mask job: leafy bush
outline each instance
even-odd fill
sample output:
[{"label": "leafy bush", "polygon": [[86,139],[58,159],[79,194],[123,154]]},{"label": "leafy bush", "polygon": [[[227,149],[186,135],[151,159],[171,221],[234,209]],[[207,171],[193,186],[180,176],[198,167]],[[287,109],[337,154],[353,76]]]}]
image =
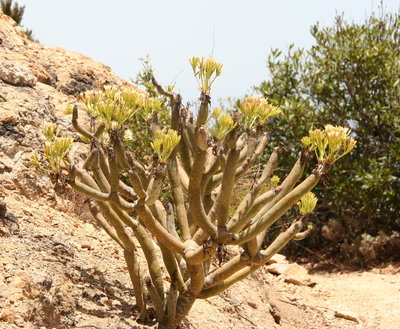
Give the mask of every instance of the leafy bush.
[{"label": "leafy bush", "polygon": [[[375,236],[383,232],[389,236],[400,229],[400,46],[400,15],[383,13],[379,15],[372,14],[363,24],[349,23],[339,16],[332,27],[321,27],[317,24],[311,27],[311,33],[316,42],[309,50],[297,49],[292,45],[285,56],[280,50],[274,49],[268,59],[270,78],[255,88],[282,110],[282,120],[275,120],[276,128],[271,134],[271,140],[276,144],[282,140],[292,149],[291,141],[297,140],[313,127],[332,122],[352,128],[352,135],[357,137],[358,142],[352,157],[344,159],[331,171],[329,181],[318,188],[318,194],[324,197],[316,212],[317,219],[326,225],[325,229],[329,230],[329,219],[341,221],[346,230],[332,242],[314,237],[314,243],[308,245],[314,248],[321,248],[321,244],[330,247],[334,245],[344,246],[355,242],[359,243],[363,233]],[[375,253],[377,259],[399,258],[399,254],[382,253]],[[361,250],[353,250],[348,256],[365,255]],[[287,158],[283,168],[288,168],[291,159]]]}]

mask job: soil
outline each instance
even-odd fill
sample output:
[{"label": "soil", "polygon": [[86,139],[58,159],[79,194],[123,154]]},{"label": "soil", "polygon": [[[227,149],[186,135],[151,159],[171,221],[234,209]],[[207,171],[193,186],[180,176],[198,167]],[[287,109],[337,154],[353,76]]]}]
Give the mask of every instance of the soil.
[{"label": "soil", "polygon": [[[0,329],[23,328],[96,328],[113,329],[142,328],[134,321],[137,314],[134,297],[121,250],[106,234],[92,223],[81,200],[64,200],[55,196],[51,199],[32,201],[12,192],[2,196],[7,206],[7,214],[0,223]],[[306,276],[308,285],[292,280],[288,276],[271,274],[266,267],[242,282],[235,285],[225,293],[207,300],[197,300],[182,328],[208,328],[212,329],[245,328],[316,328],[371,328],[396,329],[400,320],[400,265],[391,265],[384,268],[367,271],[343,273],[319,273]],[[80,208],[80,217],[73,212]]]}]

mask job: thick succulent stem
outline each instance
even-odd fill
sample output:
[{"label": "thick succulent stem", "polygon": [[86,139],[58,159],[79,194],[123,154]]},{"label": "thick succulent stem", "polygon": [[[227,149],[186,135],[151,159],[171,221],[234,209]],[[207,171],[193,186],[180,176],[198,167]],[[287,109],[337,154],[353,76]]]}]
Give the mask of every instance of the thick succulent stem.
[{"label": "thick succulent stem", "polygon": [[240,149],[236,148],[232,148],[229,153],[227,160],[227,164],[224,171],[222,180],[221,189],[216,202],[217,208],[216,206],[215,214],[216,220],[217,218],[218,227],[224,227],[228,219],[228,214],[229,208],[234,186],[235,180],[235,176],[236,166],[239,159]]},{"label": "thick succulent stem", "polygon": [[184,194],[182,188],[179,176],[178,165],[176,157],[172,156],[167,163],[167,168],[169,179],[171,186],[172,197],[174,201],[175,208],[177,219],[178,224],[181,232],[182,238],[185,241],[191,238],[189,226],[185,204]]},{"label": "thick succulent stem", "polygon": [[157,291],[153,285],[151,280],[149,276],[145,278],[145,283],[155,310],[156,316],[158,322],[163,322],[164,320],[164,312],[163,301]]},{"label": "thick succulent stem", "polygon": [[240,269],[235,272],[230,276],[218,284],[202,291],[199,297],[203,299],[211,297],[221,293],[227,289],[235,283],[242,280],[265,264],[271,257],[277,253],[283,248],[292,240],[301,229],[303,225],[302,221],[298,220],[293,223],[286,231],[278,235],[278,236],[270,245],[266,250],[260,253],[261,258],[257,263],[248,265]]},{"label": "thick succulent stem", "polygon": [[78,123],[78,107],[76,106],[73,107],[72,120],[72,124],[75,130],[80,134],[85,137],[89,139],[93,139],[93,135],[91,134],[84,128]]},{"label": "thick succulent stem", "polygon": [[115,230],[114,226],[109,224],[108,222],[100,212],[100,211],[97,205],[92,201],[91,201],[89,205],[89,208],[92,215],[96,220],[97,223],[108,233],[110,237],[120,245],[123,249],[127,249],[126,242],[120,238]]},{"label": "thick succulent stem", "polygon": [[198,264],[203,262],[207,260],[214,255],[215,255],[218,244],[215,242],[211,240],[207,241],[202,245],[197,247],[190,247],[185,250],[184,256],[188,264]]},{"label": "thick succulent stem", "polygon": [[112,207],[113,213],[110,213],[114,216],[121,219],[124,223],[132,229],[134,233],[136,238],[141,246],[146,259],[151,279],[161,299],[164,300],[164,291],[163,278],[157,254],[150,235],[148,233],[139,223],[131,218],[126,212],[121,210],[117,206],[113,205]]},{"label": "thick succulent stem", "polygon": [[145,289],[144,284],[142,279],[143,275],[140,271],[138,259],[138,255],[136,255],[134,251],[130,251],[124,250],[124,257],[128,267],[128,270],[133,287],[137,306],[141,314],[145,313],[146,308],[145,295]]},{"label": "thick succulent stem", "polygon": [[263,231],[269,227],[277,220],[295,203],[304,195],[312,189],[318,182],[321,176],[321,172],[318,170],[316,170],[300,184],[278,202],[267,212],[258,220],[248,228],[239,234],[238,239],[233,243],[237,244],[241,244],[246,242],[254,238]]},{"label": "thick succulent stem", "polygon": [[[186,291],[186,286],[182,276],[181,271],[177,263],[176,257],[174,252],[164,245],[161,241],[157,240],[159,246],[161,250],[163,261],[170,276],[170,278],[174,278],[179,291]],[[154,205],[150,207],[152,213],[159,223],[169,231],[167,227],[167,214],[161,202],[157,200],[157,201]]]},{"label": "thick succulent stem", "polygon": [[205,282],[204,289],[207,289],[218,284],[238,271],[250,264],[251,264],[250,258],[247,253],[244,252],[234,257],[226,263],[224,264],[206,277]]},{"label": "thick succulent stem", "polygon": [[169,291],[168,293],[166,305],[166,312],[165,310],[166,316],[166,323],[172,323],[175,319],[176,315],[176,311],[178,296],[179,296],[177,288],[175,283],[172,278],[172,280]]},{"label": "thick succulent stem", "polygon": [[170,323],[168,328],[176,328],[181,322],[186,315],[187,315],[193,304],[198,297],[203,287],[204,281],[204,275],[202,263],[197,265],[188,265],[188,270],[190,277],[190,283],[187,291],[179,296],[177,303],[176,314],[174,320]]},{"label": "thick succulent stem", "polygon": [[151,211],[148,207],[143,200],[139,200],[135,208],[135,209],[141,220],[149,231],[156,236],[159,241],[167,247],[174,252],[181,253],[186,249],[183,243],[168,232],[166,228],[161,225],[154,217]]},{"label": "thick succulent stem", "polygon": [[193,217],[194,217],[197,224],[202,230],[208,233],[212,237],[216,235],[217,231],[215,225],[211,222],[206,213],[204,207],[201,190],[201,181],[203,174],[207,151],[199,147],[198,146],[195,155],[194,164],[192,170],[190,174],[189,189],[189,200],[190,210]]},{"label": "thick succulent stem", "polygon": [[203,92],[202,91],[200,98],[200,107],[198,112],[198,116],[196,122],[196,128],[198,129],[205,124],[208,118],[209,111],[209,107],[211,103],[211,99],[209,95]]},{"label": "thick succulent stem", "polygon": [[[255,184],[243,199],[237,208],[235,212],[228,225],[228,229],[233,233],[237,233],[247,224],[248,220],[255,215],[254,210],[252,215],[246,216],[251,211],[254,206],[254,202],[257,195],[261,187],[272,174],[273,170],[277,164],[279,148],[275,148],[272,153],[260,177]],[[276,190],[272,191],[269,191],[263,194],[260,202],[259,200],[260,205],[265,204],[270,200],[276,195]]]},{"label": "thick succulent stem", "polygon": [[146,193],[147,197],[145,201],[146,205],[150,206],[154,204],[159,198],[160,195],[162,191],[165,168],[162,164],[159,164],[159,165],[156,169],[154,174],[149,183],[149,185]]},{"label": "thick succulent stem", "polygon": [[[116,217],[112,215],[111,210],[107,204],[100,202],[98,207],[92,201],[90,204],[90,211],[97,221],[106,231],[124,250],[124,255],[128,268],[128,270],[135,293],[136,302],[139,310],[142,315],[146,310],[145,297],[145,291],[139,266],[136,253],[136,248],[134,242],[125,232],[121,222]],[[109,221],[106,220],[100,212],[101,208]],[[112,231],[111,226],[116,230],[116,234]],[[108,221],[112,224],[108,225]]]}]

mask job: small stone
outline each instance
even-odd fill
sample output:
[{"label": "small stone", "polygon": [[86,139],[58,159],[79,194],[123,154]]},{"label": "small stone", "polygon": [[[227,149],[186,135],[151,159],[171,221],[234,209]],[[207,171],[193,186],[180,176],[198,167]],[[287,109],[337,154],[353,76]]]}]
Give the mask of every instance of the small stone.
[{"label": "small stone", "polygon": [[303,278],[307,276],[308,275],[308,271],[302,266],[297,264],[298,263],[294,263],[290,264],[287,265],[289,265],[286,270],[284,274],[287,276],[294,276]]},{"label": "small stone", "polygon": [[24,289],[28,284],[28,283],[25,277],[21,275],[16,275],[18,276],[14,277],[9,286],[11,287],[9,288],[20,289]]},{"label": "small stone", "polygon": [[34,299],[40,296],[40,292],[36,285],[32,282],[30,280],[25,274],[22,273],[15,276],[10,283],[8,287],[10,292],[8,293],[10,301],[16,301],[24,299],[26,297],[29,299]]},{"label": "small stone", "polygon": [[26,38],[26,33],[24,29],[20,26],[16,25],[18,26],[15,26],[15,30],[20,37],[22,38]]},{"label": "small stone", "polygon": [[269,272],[273,274],[280,275],[281,275],[285,273],[285,272],[288,268],[289,264],[274,263],[272,264],[267,266],[268,273]]},{"label": "small stone", "polygon": [[100,240],[99,242],[97,239],[95,239],[91,242],[91,246],[92,250],[99,249],[101,246]]},{"label": "small stone", "polygon": [[112,307],[115,308],[120,308],[122,305],[120,301],[116,300],[112,300]]},{"label": "small stone", "polygon": [[254,309],[257,309],[258,307],[256,303],[252,302],[247,302],[248,305]]},{"label": "small stone", "polygon": [[277,263],[288,263],[288,261],[286,257],[287,256],[285,256],[281,254],[276,254],[271,257],[270,261]]},{"label": "small stone", "polygon": [[280,310],[275,303],[271,302],[270,303],[269,312],[273,318],[276,324],[280,324],[281,320],[281,314]]},{"label": "small stone", "polygon": [[282,275],[285,282],[297,285],[304,286],[314,287],[316,284],[316,282],[311,280],[306,269],[302,266],[301,266],[296,263],[290,263],[292,264],[284,263],[275,263],[267,266],[267,269],[270,273],[278,275]]},{"label": "small stone", "polygon": [[78,250],[80,250],[82,248],[81,244],[78,243],[74,241],[70,241],[70,244],[75,248]]},{"label": "small stone", "polygon": [[92,248],[92,247],[91,243],[86,241],[87,242],[82,242],[81,247],[85,249],[91,250]]},{"label": "small stone", "polygon": [[301,281],[293,277],[289,277],[284,279],[284,282],[289,283],[300,286],[307,285]]},{"label": "small stone", "polygon": [[112,307],[112,300],[111,300],[106,297],[102,297],[100,301],[101,303],[110,307]]},{"label": "small stone", "polygon": [[12,181],[3,175],[1,175],[5,178],[2,180],[2,184],[3,188],[7,189],[8,190],[16,190],[16,187],[13,181]]},{"label": "small stone", "polygon": [[82,225],[82,229],[86,232],[84,233],[90,235],[93,234],[95,231],[95,229],[93,225],[89,223],[86,223]]},{"label": "small stone", "polygon": [[27,215],[29,216],[33,216],[33,214],[31,210],[27,208],[23,208],[25,209],[22,209],[22,212]]},{"label": "small stone", "polygon": [[115,293],[116,292],[114,287],[108,286],[106,289],[107,293],[110,293],[108,294],[114,295]]},{"label": "small stone", "polygon": [[93,274],[97,275],[101,275],[104,274],[104,270],[97,266],[94,266],[93,269]]},{"label": "small stone", "polygon": [[2,280],[0,280],[0,298],[4,297],[5,295],[6,290],[7,286],[6,285],[3,281],[6,278],[2,277],[5,278]]},{"label": "small stone", "polygon": [[345,319],[359,323],[358,317],[352,312],[351,311],[341,310],[336,310],[335,309],[334,314],[336,317]]}]

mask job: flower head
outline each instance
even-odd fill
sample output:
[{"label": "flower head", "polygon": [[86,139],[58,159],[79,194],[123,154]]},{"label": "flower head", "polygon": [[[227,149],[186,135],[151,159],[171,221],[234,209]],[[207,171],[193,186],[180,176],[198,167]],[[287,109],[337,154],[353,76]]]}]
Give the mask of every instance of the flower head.
[{"label": "flower head", "polygon": [[227,113],[221,114],[220,109],[216,109],[214,112],[214,115],[216,119],[216,123],[214,129],[214,133],[215,137],[219,140],[223,138],[237,126],[237,122],[234,121],[231,115]]},{"label": "flower head", "polygon": [[304,137],[301,141],[303,145],[315,151],[318,161],[332,164],[352,150],[356,144],[354,138],[350,137],[350,129],[339,126],[326,125],[324,130],[315,129],[309,131],[309,136]]},{"label": "flower head", "polygon": [[314,193],[310,192],[307,192],[297,203],[298,207],[299,205],[300,213],[303,214],[303,215],[311,213],[314,209],[316,205],[318,200]]},{"label": "flower head", "polygon": [[146,97],[144,93],[137,89],[129,86],[119,88],[107,85],[108,86],[104,86],[104,91],[88,91],[80,95],[85,107],[86,111],[91,118],[99,118],[106,125],[106,129],[118,129],[126,122],[139,110],[144,111]]},{"label": "flower head", "polygon": [[73,144],[73,137],[59,137],[51,141],[46,142],[44,148],[44,153],[45,157],[49,164],[50,168],[52,172],[58,172],[60,169],[61,161],[64,159],[71,149]]},{"label": "flower head", "polygon": [[271,183],[275,186],[277,186],[279,184],[280,180],[280,178],[276,175],[275,175],[271,177]]},{"label": "flower head", "polygon": [[210,93],[212,83],[214,82],[217,77],[221,75],[222,71],[223,64],[217,62],[211,57],[193,57],[189,60],[191,65],[195,76],[198,82],[201,91],[206,94]]},{"label": "flower head", "polygon": [[52,141],[57,137],[60,135],[60,128],[54,123],[45,123],[44,127],[42,128],[42,132],[45,137],[47,141]]},{"label": "flower head", "polygon": [[268,103],[267,100],[259,95],[249,96],[244,99],[240,105],[240,109],[244,115],[244,126],[249,129],[253,129],[255,127],[263,124],[267,119],[280,113],[280,109]]},{"label": "flower head", "polygon": [[155,112],[159,112],[160,111],[162,107],[162,103],[160,99],[158,98],[150,97],[146,97],[143,101],[141,109],[139,111],[140,114],[144,120],[147,120],[151,118],[153,113]]},{"label": "flower head", "polygon": [[162,162],[166,162],[175,148],[178,144],[180,140],[180,137],[175,130],[171,129],[169,129],[167,133],[164,133],[160,130],[157,131],[156,136],[151,145],[158,155],[161,161]]}]

